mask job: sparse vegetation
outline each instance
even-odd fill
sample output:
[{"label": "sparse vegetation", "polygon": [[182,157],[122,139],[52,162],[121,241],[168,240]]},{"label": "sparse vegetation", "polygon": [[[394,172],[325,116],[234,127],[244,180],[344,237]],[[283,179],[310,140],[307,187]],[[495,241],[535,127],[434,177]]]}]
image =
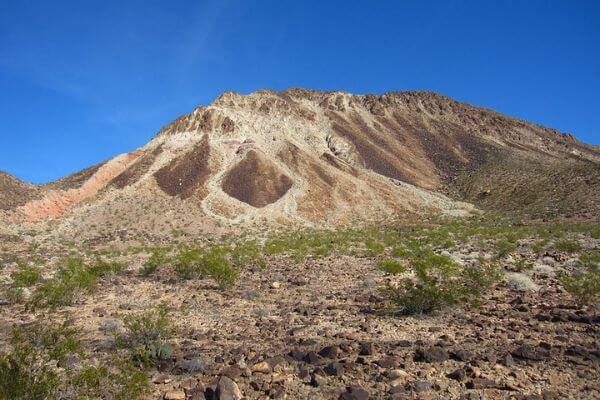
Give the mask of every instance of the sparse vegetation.
[{"label": "sparse vegetation", "polygon": [[377,262],[377,268],[389,274],[400,274],[405,272],[406,268],[399,262],[395,260],[391,259],[382,259]]},{"label": "sparse vegetation", "polygon": [[115,262],[111,262],[105,261],[99,258],[96,262],[89,267],[89,271],[94,275],[98,277],[105,277],[113,275],[125,270],[126,266],[123,264]]},{"label": "sparse vegetation", "polygon": [[43,282],[37,287],[28,305],[31,308],[54,308],[73,304],[81,295],[92,293],[95,289],[97,284],[98,276],[85,266],[83,260],[78,258],[72,258],[65,260],[66,266],[57,271],[54,277]]},{"label": "sparse vegetation", "polygon": [[28,265],[28,264],[18,261],[17,264],[18,270],[12,273],[11,272],[12,285],[15,287],[30,287],[37,283],[41,280],[42,276],[41,270],[37,267]]},{"label": "sparse vegetation", "polygon": [[35,400],[58,399],[59,381],[59,375],[49,366],[53,362],[61,362],[69,355],[81,352],[81,347],[77,336],[78,331],[66,323],[60,325],[47,327],[40,325],[32,325],[14,328],[11,341],[12,351],[0,357],[0,399],[31,399]]},{"label": "sparse vegetation", "polygon": [[[488,314],[496,318],[493,302],[508,290],[534,291],[555,280],[556,273],[566,290],[561,293],[552,292],[552,301],[570,296],[581,306],[593,304],[598,298],[600,252],[580,253],[596,244],[590,238],[593,228],[584,224],[514,225],[509,220],[491,220],[430,221],[419,224],[381,224],[363,229],[309,230],[220,239],[191,241],[192,235],[185,235],[189,242],[153,247],[145,244],[123,250],[109,249],[100,253],[66,244],[60,255],[71,254],[69,259],[43,257],[43,247],[35,253],[28,253],[28,262],[9,262],[2,274],[5,279],[3,301],[9,298],[10,290],[30,309],[53,320],[66,311],[57,307],[77,304],[86,295],[93,293],[103,284],[110,293],[108,306],[88,308],[103,318],[99,332],[116,338],[116,347],[107,346],[91,355],[65,345],[67,358],[42,348],[35,356],[17,358],[20,346],[12,345],[0,358],[0,379],[11,382],[0,398],[67,399],[141,399],[146,393],[153,398],[164,397],[161,386],[149,384],[148,373],[156,370],[170,376],[197,351],[186,343],[186,334],[196,327],[177,332],[180,351],[174,351],[175,336],[173,323],[180,315],[186,320],[207,307],[208,301],[218,297],[240,309],[235,297],[240,296],[252,308],[241,319],[255,318],[258,324],[272,323],[283,314],[268,301],[294,301],[294,311],[303,320],[314,322],[316,318],[310,304],[316,286],[322,295],[321,276],[331,280],[337,264],[349,271],[342,273],[344,279],[360,275],[360,285],[339,286],[335,281],[326,298],[334,308],[339,295],[346,291],[367,311],[391,311],[396,315],[425,315],[455,306],[482,304],[481,319],[489,323]],[[145,311],[127,311],[123,324],[110,318],[116,309],[135,310],[146,304],[147,299],[125,298],[112,302],[115,293],[120,293],[122,283],[152,286],[150,299],[155,300],[155,289],[176,281],[171,278],[214,280],[222,290],[236,285],[240,272],[253,284],[239,284],[234,297],[230,293],[174,297],[173,304]],[[522,295],[523,302],[512,306],[520,313],[528,313],[532,302],[547,291]],[[383,273],[361,274],[372,265],[387,275],[382,279],[390,283],[381,289],[384,296],[372,296]],[[509,272],[492,297],[485,296],[503,274],[498,266],[505,266]],[[146,260],[138,274],[121,274],[130,263],[137,266],[140,259]],[[554,245],[567,242],[580,243],[579,251],[567,246],[560,250]],[[462,313],[472,316],[470,307],[448,314],[455,320]],[[226,336],[232,339],[230,315],[226,315]],[[207,312],[207,318],[217,318],[226,308]],[[574,273],[557,272],[564,268],[572,271],[577,255],[580,259]],[[557,251],[572,251],[576,254],[566,257]],[[349,317],[351,329],[362,329]],[[182,287],[195,287],[199,285],[179,282]],[[160,274],[160,280],[141,277]],[[259,270],[268,264],[273,264],[274,269]],[[3,302],[10,310],[23,310]],[[299,299],[290,299],[290,293],[298,294]],[[112,279],[116,290],[106,283]]]},{"label": "sparse vegetation", "polygon": [[557,250],[571,253],[576,252],[581,250],[581,246],[578,242],[571,240],[564,240],[557,242],[554,246]]},{"label": "sparse vegetation", "polygon": [[529,276],[522,273],[509,273],[506,277],[507,286],[515,290],[520,291],[526,292],[537,291],[539,287]]},{"label": "sparse vegetation", "polygon": [[580,307],[588,305],[597,301],[600,297],[600,269],[597,267],[600,262],[600,254],[596,253],[584,254],[580,259],[579,267],[577,271],[573,273],[569,273],[561,271],[558,276],[564,288],[575,300]]},{"label": "sparse vegetation", "polygon": [[158,268],[162,266],[168,264],[169,260],[166,249],[158,248],[157,249],[153,249],[151,255],[148,260],[144,263],[142,268],[140,272],[142,276],[149,276],[154,274]]},{"label": "sparse vegetation", "polygon": [[497,256],[498,258],[502,258],[507,256],[512,253],[517,249],[517,245],[516,243],[506,239],[502,239],[495,242],[494,246],[497,252]]},{"label": "sparse vegetation", "polygon": [[429,250],[422,250],[418,257],[413,258],[410,263],[414,276],[402,280],[398,286],[389,285],[384,289],[384,293],[402,314],[424,314],[450,306],[466,302],[472,302],[476,300],[494,283],[498,280],[499,274],[493,265],[478,267],[471,266],[463,268],[448,257],[436,254]]},{"label": "sparse vegetation", "polygon": [[[82,368],[64,361],[71,357],[86,358],[79,337],[79,331],[67,321],[61,324],[45,325],[38,323],[15,328],[10,342],[12,349],[8,353],[0,355],[0,400],[40,400],[112,398],[122,400],[137,400],[150,389],[147,375],[128,363],[116,358],[111,360],[109,364],[102,363]],[[56,363],[66,367],[61,371],[53,367]]]},{"label": "sparse vegetation", "polygon": [[227,258],[228,252],[228,248],[214,247],[206,250],[198,249],[185,251],[179,254],[174,263],[175,273],[183,279],[188,279],[210,277],[214,279],[222,290],[234,285],[238,277],[238,273],[235,267],[231,265]]},{"label": "sparse vegetation", "polygon": [[123,319],[126,331],[125,336],[120,340],[120,344],[128,347],[134,360],[145,365],[150,365],[158,363],[169,358],[173,352],[173,348],[169,342],[174,332],[173,324],[168,315],[167,307],[163,305],[154,309],[136,315],[128,316]]}]

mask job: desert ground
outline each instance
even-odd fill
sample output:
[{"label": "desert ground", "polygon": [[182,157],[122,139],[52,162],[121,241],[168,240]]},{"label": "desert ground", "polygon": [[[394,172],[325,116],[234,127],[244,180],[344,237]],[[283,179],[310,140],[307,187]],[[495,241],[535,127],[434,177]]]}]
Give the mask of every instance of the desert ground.
[{"label": "desert ground", "polygon": [[543,222],[531,223],[499,218],[476,217],[412,222],[400,221],[350,228],[249,232],[217,238],[185,235],[158,244],[117,240],[97,245],[73,242],[55,243],[32,236],[3,237],[0,306],[2,359],[0,381],[5,399],[10,390],[27,399],[310,399],[586,399],[600,398],[599,298],[600,225],[587,222]]}]

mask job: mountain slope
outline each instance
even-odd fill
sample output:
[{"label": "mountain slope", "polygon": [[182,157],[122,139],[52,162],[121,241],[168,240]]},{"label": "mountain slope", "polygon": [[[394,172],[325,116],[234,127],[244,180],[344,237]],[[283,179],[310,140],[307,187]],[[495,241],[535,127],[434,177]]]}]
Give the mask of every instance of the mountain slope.
[{"label": "mountain slope", "polygon": [[30,201],[41,196],[41,190],[36,186],[23,181],[5,172],[0,171],[0,210],[10,210],[25,204]]},{"label": "mountain slope", "polygon": [[63,229],[79,229],[82,233],[90,226],[107,226],[106,233],[116,228],[161,231],[183,228],[193,230],[224,225],[261,225],[266,223],[335,224],[395,217],[412,217],[433,213],[467,215],[473,210],[464,200],[485,208],[534,216],[569,216],[598,217],[600,151],[596,148],[579,142],[573,136],[428,92],[393,92],[378,96],[291,89],[282,92],[260,91],[247,95],[226,92],[208,106],[200,107],[165,126],[146,146],[38,189],[45,193],[44,198],[10,206],[16,219],[38,220],[50,216],[64,215]]}]

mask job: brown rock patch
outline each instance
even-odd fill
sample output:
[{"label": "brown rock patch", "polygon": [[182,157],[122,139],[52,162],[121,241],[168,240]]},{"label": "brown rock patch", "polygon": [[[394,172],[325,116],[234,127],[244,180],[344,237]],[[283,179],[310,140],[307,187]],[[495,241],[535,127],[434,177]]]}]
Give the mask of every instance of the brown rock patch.
[{"label": "brown rock patch", "polygon": [[162,151],[162,146],[160,146],[151,152],[145,154],[139,158],[128,168],[111,181],[110,185],[119,189],[122,189],[135,183],[145,174],[155,161]]},{"label": "brown rock patch", "polygon": [[178,158],[154,173],[154,176],[160,188],[168,194],[172,196],[179,196],[184,199],[192,196],[202,187],[210,175],[209,164],[210,147],[207,134],[198,145],[194,149]]},{"label": "brown rock patch", "polygon": [[271,162],[266,159],[256,151],[251,150],[246,153],[244,158],[227,173],[222,183],[222,188],[224,192],[233,197],[254,207],[261,208],[278,200],[290,189],[293,183],[289,177],[284,174]]}]

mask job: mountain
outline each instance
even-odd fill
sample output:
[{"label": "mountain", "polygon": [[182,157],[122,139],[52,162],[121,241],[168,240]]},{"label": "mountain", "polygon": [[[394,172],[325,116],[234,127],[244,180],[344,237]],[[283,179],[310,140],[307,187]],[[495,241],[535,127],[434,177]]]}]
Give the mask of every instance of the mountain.
[{"label": "mountain", "polygon": [[13,177],[2,179],[0,193],[11,193],[14,186],[18,196],[1,195],[0,208],[8,210],[12,221],[38,221],[49,217],[60,218],[58,230],[79,235],[112,233],[116,230],[160,232],[209,230],[227,226],[261,226],[265,224],[338,224],[389,218],[411,218],[430,214],[469,215],[477,208],[537,218],[561,217],[598,218],[600,185],[600,149],[580,142],[574,136],[425,91],[391,92],[379,96],[294,89],[282,91],[258,91],[248,95],[226,92],[208,106],[202,106],[163,127],[148,144],[130,153],[123,154],[61,180],[38,187],[21,183]]}]

